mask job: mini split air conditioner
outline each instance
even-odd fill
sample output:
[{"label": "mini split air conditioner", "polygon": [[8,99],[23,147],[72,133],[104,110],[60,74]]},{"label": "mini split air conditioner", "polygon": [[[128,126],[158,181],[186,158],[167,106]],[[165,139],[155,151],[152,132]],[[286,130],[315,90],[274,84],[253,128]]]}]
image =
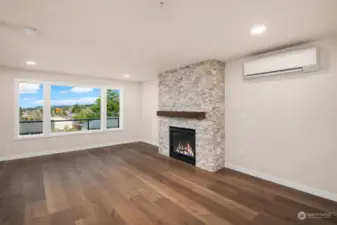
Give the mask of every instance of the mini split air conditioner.
[{"label": "mini split air conditioner", "polygon": [[317,55],[317,48],[310,48],[306,49],[294,50],[283,53],[276,53],[270,56],[263,57],[259,57],[255,59],[248,61],[244,63],[244,74],[247,78],[254,77],[272,75],[291,73],[305,72],[309,72],[318,70]]}]

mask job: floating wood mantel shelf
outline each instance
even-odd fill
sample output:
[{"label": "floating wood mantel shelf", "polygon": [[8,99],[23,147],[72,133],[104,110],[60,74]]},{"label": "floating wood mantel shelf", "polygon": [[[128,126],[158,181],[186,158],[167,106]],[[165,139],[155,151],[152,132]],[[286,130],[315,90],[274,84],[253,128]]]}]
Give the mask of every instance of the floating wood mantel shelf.
[{"label": "floating wood mantel shelf", "polygon": [[206,118],[206,112],[200,112],[182,111],[157,111],[157,116],[166,117],[176,117],[185,118],[196,119],[201,120]]}]

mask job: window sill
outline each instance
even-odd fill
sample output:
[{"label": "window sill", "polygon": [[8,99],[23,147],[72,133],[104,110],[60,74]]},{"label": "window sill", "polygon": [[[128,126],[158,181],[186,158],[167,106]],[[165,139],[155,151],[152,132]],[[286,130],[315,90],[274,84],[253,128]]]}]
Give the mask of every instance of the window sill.
[{"label": "window sill", "polygon": [[86,131],[72,132],[56,133],[52,133],[48,135],[44,134],[31,135],[23,136],[17,136],[16,135],[15,140],[28,140],[32,139],[49,138],[57,137],[70,136],[83,135],[90,134],[94,134],[105,133],[110,132],[121,131],[124,129],[122,128],[109,128],[111,129],[99,130]]}]

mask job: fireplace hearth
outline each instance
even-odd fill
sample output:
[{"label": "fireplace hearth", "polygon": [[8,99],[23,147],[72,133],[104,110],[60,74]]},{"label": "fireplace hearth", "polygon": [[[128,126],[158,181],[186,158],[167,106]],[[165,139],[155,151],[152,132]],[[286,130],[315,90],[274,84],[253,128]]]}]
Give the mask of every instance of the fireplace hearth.
[{"label": "fireplace hearth", "polygon": [[170,157],[186,162],[190,164],[195,165],[196,152],[195,149],[195,131],[194,129],[190,129],[175,127],[171,127],[170,125],[169,129],[170,139]]}]

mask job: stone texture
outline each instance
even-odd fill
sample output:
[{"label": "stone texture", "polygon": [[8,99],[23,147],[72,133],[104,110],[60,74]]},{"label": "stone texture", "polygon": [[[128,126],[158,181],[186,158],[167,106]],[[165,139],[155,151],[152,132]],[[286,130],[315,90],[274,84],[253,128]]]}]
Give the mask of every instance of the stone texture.
[{"label": "stone texture", "polygon": [[207,61],[168,71],[159,74],[159,110],[168,111],[195,111],[206,112],[206,120],[201,120],[178,118],[159,117],[159,153],[169,156],[169,126],[188,128],[196,130],[196,166],[209,171],[216,171],[224,166],[224,142],[225,138],[224,129],[224,73],[225,65],[218,61],[212,59]]}]

